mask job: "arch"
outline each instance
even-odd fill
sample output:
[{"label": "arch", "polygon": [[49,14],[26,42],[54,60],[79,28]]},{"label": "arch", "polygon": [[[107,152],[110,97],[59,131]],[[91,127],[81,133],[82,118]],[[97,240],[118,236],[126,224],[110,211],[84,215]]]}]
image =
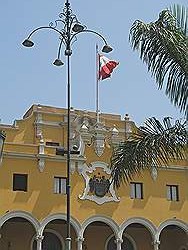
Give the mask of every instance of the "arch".
[{"label": "arch", "polygon": [[[60,235],[62,234],[60,234],[54,230],[52,229],[46,229],[45,232],[49,233],[47,232],[52,233],[57,236],[57,237],[60,241],[62,246],[63,246],[63,249],[65,249],[65,243],[63,237]],[[35,237],[34,235],[31,241],[31,244],[30,249],[33,250],[33,245],[35,238]]]},{"label": "arch", "polygon": [[18,218],[19,217],[24,219],[30,222],[34,228],[37,233],[40,227],[40,222],[32,216],[33,215],[29,213],[24,211],[12,211],[7,213],[1,217],[0,218],[0,228],[2,227],[4,223],[10,219],[14,218]]},{"label": "arch", "polygon": [[[42,235],[44,231],[47,224],[54,220],[62,220],[66,221],[67,217],[67,215],[62,213],[56,213],[58,214],[53,214],[48,216],[44,219],[43,220],[41,223],[41,228],[40,226],[39,234]],[[78,236],[81,229],[80,223],[77,220],[72,217],[71,216],[70,222],[73,227],[75,231],[77,236]]]},{"label": "arch", "polygon": [[140,224],[144,226],[148,229],[151,234],[153,241],[155,238],[155,237],[157,230],[155,226],[154,226],[152,222],[144,218],[140,217],[134,217],[132,218],[131,218],[124,222],[120,225],[120,236],[122,237],[124,231],[129,225],[137,223],[138,224]]},{"label": "arch", "polygon": [[117,238],[119,234],[119,227],[117,223],[109,217],[103,216],[98,215],[100,216],[95,215],[97,216],[93,216],[85,220],[82,224],[80,237],[84,238],[83,237],[84,233],[86,229],[91,223],[95,222],[99,221],[97,222],[102,222],[106,224],[111,228],[114,233],[115,237]]},{"label": "arch", "polygon": [[161,232],[162,232],[162,230],[168,226],[174,225],[178,227],[184,231],[184,232],[188,234],[188,224],[183,221],[182,221],[178,219],[171,219],[167,220],[161,223],[158,228],[157,231],[157,240],[159,240]]},{"label": "arch", "polygon": [[[127,238],[131,243],[134,249],[135,250],[137,250],[136,242],[134,240],[129,234],[125,233],[124,233],[122,237],[123,239],[123,236]],[[107,250],[107,247],[110,240],[113,236],[114,235],[110,235],[106,241],[105,246],[105,250]]]}]

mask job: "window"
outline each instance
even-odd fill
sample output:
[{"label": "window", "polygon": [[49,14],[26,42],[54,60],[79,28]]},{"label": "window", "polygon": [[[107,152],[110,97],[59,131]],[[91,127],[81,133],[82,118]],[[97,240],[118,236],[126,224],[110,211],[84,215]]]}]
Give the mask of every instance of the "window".
[{"label": "window", "polygon": [[46,146],[58,147],[60,144],[57,142],[51,142],[47,141],[46,144]]},{"label": "window", "polygon": [[135,198],[139,199],[143,199],[143,183],[141,183],[131,182],[130,185],[130,198],[135,199]]},{"label": "window", "polygon": [[66,194],[66,178],[64,177],[54,177],[54,193],[57,194]]},{"label": "window", "polygon": [[13,191],[25,191],[26,193],[27,189],[27,183],[28,175],[26,174],[13,174]]},{"label": "window", "polygon": [[167,189],[167,200],[172,201],[179,201],[179,200],[178,185],[166,185]]}]

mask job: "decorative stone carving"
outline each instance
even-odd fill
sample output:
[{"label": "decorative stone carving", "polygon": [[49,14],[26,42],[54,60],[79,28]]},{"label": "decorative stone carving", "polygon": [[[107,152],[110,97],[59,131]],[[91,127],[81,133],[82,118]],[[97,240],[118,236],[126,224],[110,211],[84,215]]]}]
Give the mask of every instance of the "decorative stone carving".
[{"label": "decorative stone carving", "polygon": [[77,249],[79,250],[83,250],[83,246],[84,238],[80,237],[79,237],[76,239],[77,243]]},{"label": "decorative stone carving", "polygon": [[70,171],[72,175],[75,171],[75,161],[71,161],[70,164]]},{"label": "decorative stone carving", "polygon": [[[119,200],[116,196],[115,191],[113,187],[113,185],[108,185],[111,184],[111,179],[110,177],[111,171],[108,167],[108,164],[107,164],[103,162],[92,162],[89,167],[85,164],[79,170],[80,173],[83,177],[85,181],[85,188],[83,194],[78,197],[82,200],[88,199],[87,200],[93,201],[100,205],[106,202],[110,202],[115,201],[113,202],[118,202]],[[91,183],[92,180],[96,181],[93,186]],[[98,177],[96,174],[98,171]],[[99,171],[101,172],[99,176]]]},{"label": "decorative stone carving", "polygon": [[80,128],[80,131],[79,131],[81,135],[81,137],[84,143],[86,144],[90,144],[91,146],[91,140],[92,136],[90,132],[89,133],[89,129],[85,123],[83,123]]},{"label": "decorative stone carving", "polygon": [[[94,148],[96,155],[100,157],[104,153],[105,147],[109,147],[112,145],[116,145],[123,140],[124,140],[124,136],[122,139],[122,132],[124,131],[121,131],[121,136],[118,129],[115,125],[112,128],[106,127],[105,123],[100,121],[96,121],[96,117],[91,116],[90,117],[89,112],[86,111],[80,115],[81,114],[77,114],[72,108],[71,113],[71,134],[70,132],[71,145],[77,144],[75,145],[79,146],[82,149],[80,155],[84,156],[85,147],[86,145],[90,146],[94,146]],[[131,129],[131,125],[130,123],[130,127]]]},{"label": "decorative stone carving", "polygon": [[45,146],[43,138],[41,137],[39,144],[39,148],[38,161],[38,167],[40,172],[43,172],[45,165],[45,160],[43,156],[44,156],[45,152],[44,149],[45,151]]},{"label": "decorative stone carving", "polygon": [[94,144],[95,152],[99,157],[103,154],[105,146],[105,137],[106,131],[104,125],[105,124],[98,122],[100,123],[96,123],[94,127]]},{"label": "decorative stone carving", "polygon": [[125,114],[125,119],[124,117],[125,123],[125,133],[126,139],[128,139],[132,132],[132,124],[131,123],[133,122],[131,122],[128,114]]},{"label": "decorative stone carving", "polygon": [[119,136],[119,131],[116,127],[116,126],[115,124],[111,131],[111,144],[114,145],[114,146],[119,144],[121,140],[121,138]]},{"label": "decorative stone carving", "polygon": [[38,161],[38,167],[40,172],[43,172],[45,165],[45,159],[43,158],[39,158]]},{"label": "decorative stone carving", "polygon": [[159,250],[160,242],[161,241],[156,240],[153,242],[154,250]]},{"label": "decorative stone carving", "polygon": [[151,171],[150,173],[153,180],[156,181],[156,180],[158,176],[158,172],[156,167],[154,166],[152,166]]},{"label": "decorative stone carving", "polygon": [[40,139],[43,137],[42,132],[42,121],[43,123],[42,118],[42,114],[41,113],[37,113],[35,123],[36,133],[36,137]]},{"label": "decorative stone carving", "polygon": [[124,241],[120,238],[116,238],[115,241],[115,242],[117,246],[117,250],[121,250],[121,245],[123,242]]},{"label": "decorative stone carving", "polygon": [[44,237],[45,236],[40,235],[38,235],[35,237],[37,244],[37,250],[42,250],[42,241]]}]

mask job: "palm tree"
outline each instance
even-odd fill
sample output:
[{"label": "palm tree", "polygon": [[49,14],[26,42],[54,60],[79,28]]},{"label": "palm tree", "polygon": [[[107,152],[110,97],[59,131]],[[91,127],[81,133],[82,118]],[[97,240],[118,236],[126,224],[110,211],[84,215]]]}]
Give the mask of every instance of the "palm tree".
[{"label": "palm tree", "polygon": [[111,163],[113,182],[116,187],[119,187],[122,182],[129,182],[136,174],[140,174],[145,168],[150,170],[155,167],[163,165],[168,166],[169,162],[176,159],[181,160],[186,159],[186,148],[185,148],[187,133],[185,123],[178,120],[173,124],[171,122],[171,118],[167,117],[163,119],[163,123],[162,123],[154,117],[153,117],[146,120],[145,125],[138,128],[137,132],[136,132],[126,141],[120,144],[114,151],[112,158]]},{"label": "palm tree", "polygon": [[187,112],[187,98],[188,94],[187,81],[187,74],[188,70],[187,59],[187,13],[186,9],[178,5],[168,10],[164,10],[159,14],[159,18],[157,21],[147,24],[143,22],[138,20],[134,22],[130,30],[130,40],[133,50],[138,50],[140,53],[140,57],[143,62],[147,64],[148,69],[152,74],[155,78],[160,90],[164,85],[166,86],[165,91],[166,95],[170,98],[171,102],[176,106],[182,111]]},{"label": "palm tree", "polygon": [[[159,19],[153,23],[146,24],[138,20],[134,22],[130,30],[130,40],[133,50],[138,50],[142,61],[147,64],[148,69],[156,79],[159,89],[166,85],[165,93],[170,99],[173,105],[177,106],[186,116],[187,112],[187,75],[186,48],[187,36],[186,32],[187,24],[187,20],[186,9],[178,5],[168,10],[163,10],[159,15]],[[186,126],[185,122],[176,121],[173,125],[171,119],[167,117],[163,119],[163,125],[160,121],[153,117],[146,120],[145,125],[138,128],[136,132],[126,141],[120,144],[113,152],[111,162],[112,176],[115,187],[119,187],[122,182],[129,182],[136,174],[140,174],[145,169],[149,169],[163,165],[167,166],[171,160],[185,159],[186,155],[186,147],[185,147],[187,135]]]}]

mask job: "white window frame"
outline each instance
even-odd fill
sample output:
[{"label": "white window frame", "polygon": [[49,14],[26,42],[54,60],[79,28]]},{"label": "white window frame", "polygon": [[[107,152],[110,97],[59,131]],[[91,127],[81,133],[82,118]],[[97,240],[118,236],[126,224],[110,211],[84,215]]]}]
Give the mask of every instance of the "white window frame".
[{"label": "white window frame", "polygon": [[54,194],[66,194],[66,185],[67,179],[66,177],[54,176]]},{"label": "white window frame", "polygon": [[130,185],[130,198],[133,199],[143,199],[143,183],[135,182],[131,182]]},{"label": "white window frame", "polygon": [[167,200],[170,201],[179,201],[179,189],[178,187],[180,186],[176,185],[171,185],[167,184],[166,186],[167,190]]}]

